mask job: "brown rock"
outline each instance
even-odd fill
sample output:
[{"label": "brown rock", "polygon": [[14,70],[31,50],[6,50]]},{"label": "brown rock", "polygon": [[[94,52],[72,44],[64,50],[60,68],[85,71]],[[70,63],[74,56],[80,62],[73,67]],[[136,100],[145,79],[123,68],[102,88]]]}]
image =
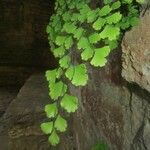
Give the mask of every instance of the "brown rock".
[{"label": "brown rock", "polygon": [[122,43],[122,53],[123,51],[122,60],[122,67],[123,67],[122,71],[122,75],[128,82],[132,82],[137,84],[141,87],[145,89],[150,92],[150,27],[149,29],[150,23],[150,11],[147,11],[145,15],[141,18],[140,25],[136,27],[135,27],[130,31],[126,33]]}]

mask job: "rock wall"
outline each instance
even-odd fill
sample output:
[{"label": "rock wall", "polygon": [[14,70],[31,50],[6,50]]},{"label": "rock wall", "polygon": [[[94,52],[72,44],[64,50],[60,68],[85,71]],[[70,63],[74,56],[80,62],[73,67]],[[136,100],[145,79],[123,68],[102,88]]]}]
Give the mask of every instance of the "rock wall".
[{"label": "rock wall", "polygon": [[[78,89],[71,87],[71,92],[81,98],[79,110],[74,114],[70,116],[66,116],[69,122],[69,127],[66,133],[61,135],[61,143],[55,148],[50,146],[47,141],[47,137],[40,131],[39,124],[46,119],[43,109],[45,104],[49,103],[47,83],[44,76],[44,73],[33,73],[28,79],[17,94],[17,91],[12,92],[16,94],[10,94],[11,92],[0,94],[0,110],[3,112],[0,118],[0,149],[5,150],[85,150],[89,150],[95,144],[100,141],[105,141],[108,145],[110,150],[150,150],[150,96],[149,89],[150,85],[149,83],[150,75],[149,62],[150,64],[149,55],[150,47],[149,43],[150,35],[150,12],[148,9],[145,14],[146,15],[141,16],[141,24],[126,33],[122,42],[122,47],[112,52],[109,58],[109,61],[105,67],[98,69],[89,66],[89,75],[90,79],[88,84],[86,87]],[[31,5],[26,1],[22,1],[28,5],[29,7]],[[4,105],[4,99],[8,100]],[[7,99],[8,94],[10,98]]]}]

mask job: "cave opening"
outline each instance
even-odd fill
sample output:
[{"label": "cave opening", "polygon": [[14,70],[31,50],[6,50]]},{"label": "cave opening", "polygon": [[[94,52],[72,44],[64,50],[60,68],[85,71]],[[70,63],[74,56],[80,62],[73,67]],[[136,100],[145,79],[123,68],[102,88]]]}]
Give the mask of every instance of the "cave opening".
[{"label": "cave opening", "polygon": [[24,84],[27,79],[33,74],[37,72],[43,72],[50,68],[54,68],[57,63],[55,59],[51,53],[50,50],[47,38],[46,29],[47,24],[49,23],[49,19],[53,12],[54,5],[54,1],[46,0],[31,0],[33,1],[27,0],[28,1],[20,0],[21,1],[15,0],[0,0],[0,94],[0,117],[4,113],[8,105],[15,97],[18,93],[20,89]]}]

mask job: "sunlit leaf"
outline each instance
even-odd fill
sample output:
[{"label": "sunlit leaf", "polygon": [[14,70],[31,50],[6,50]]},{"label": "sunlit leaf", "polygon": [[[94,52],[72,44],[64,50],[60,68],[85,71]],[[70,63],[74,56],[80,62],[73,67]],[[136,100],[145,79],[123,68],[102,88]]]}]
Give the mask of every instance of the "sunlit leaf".
[{"label": "sunlit leaf", "polygon": [[65,43],[65,48],[67,49],[71,48],[73,44],[73,40],[72,36],[70,36],[66,38]]},{"label": "sunlit leaf", "polygon": [[90,43],[95,44],[99,41],[100,41],[101,38],[99,34],[95,32],[96,33],[94,33],[89,36],[89,39]]},{"label": "sunlit leaf", "polygon": [[104,4],[108,4],[112,2],[112,0],[104,0]]},{"label": "sunlit leaf", "polygon": [[62,31],[64,31],[68,33],[74,33],[74,32],[76,29],[77,28],[75,24],[71,22],[66,22],[63,27]]},{"label": "sunlit leaf", "polygon": [[61,132],[65,132],[67,127],[67,122],[64,118],[59,115],[58,115],[54,124],[54,126],[57,130]]},{"label": "sunlit leaf", "polygon": [[74,66],[74,73],[72,81],[71,80],[72,84],[74,84],[76,86],[85,86],[87,82],[88,79],[87,70],[86,66],[83,64],[79,64],[81,65]]},{"label": "sunlit leaf", "polygon": [[60,141],[60,139],[55,130],[54,130],[50,136],[49,135],[49,139],[48,139],[52,146],[56,146]]},{"label": "sunlit leaf", "polygon": [[92,10],[88,12],[87,15],[87,23],[91,23],[95,21],[98,16],[98,14],[97,10]]},{"label": "sunlit leaf", "polygon": [[65,109],[68,113],[75,112],[77,110],[78,106],[78,99],[76,97],[66,94],[65,95],[61,101],[61,107]]},{"label": "sunlit leaf", "polygon": [[41,126],[41,130],[46,134],[50,134],[52,132],[53,126],[53,122],[44,122],[46,123],[42,123]]},{"label": "sunlit leaf", "polygon": [[68,79],[71,80],[72,84],[74,84],[76,86],[82,86],[86,85],[88,79],[87,70],[86,66],[83,64],[79,64],[81,65],[74,66],[70,66],[67,70],[65,74]]},{"label": "sunlit leaf", "polygon": [[112,40],[116,40],[117,38],[120,34],[120,28],[118,27],[113,26],[109,25],[108,24],[100,34],[100,37],[103,39],[107,38],[111,41]]},{"label": "sunlit leaf", "polygon": [[117,1],[113,3],[111,7],[113,10],[120,8],[121,4],[121,2],[119,1]]},{"label": "sunlit leaf", "polygon": [[147,1],[145,0],[137,0],[135,1],[141,4],[143,4]]},{"label": "sunlit leaf", "polygon": [[81,37],[77,45],[78,49],[84,49],[90,47],[90,42],[89,44],[88,38],[84,37]]},{"label": "sunlit leaf", "polygon": [[67,55],[65,56],[59,60],[59,63],[62,68],[68,68],[71,60],[69,56]]},{"label": "sunlit leaf", "polygon": [[93,59],[92,57],[91,63],[92,65],[98,67],[98,66],[101,67],[105,66],[105,65],[107,61],[105,57],[109,54],[110,50],[109,46],[104,46],[106,47],[100,48],[95,49],[95,53]]},{"label": "sunlit leaf", "polygon": [[117,12],[113,14],[106,18],[108,24],[114,24],[118,23],[121,19],[122,18],[122,14],[119,13],[121,12]]},{"label": "sunlit leaf", "polygon": [[53,50],[53,53],[55,57],[61,57],[65,54],[66,48],[65,50],[64,46],[61,46]]},{"label": "sunlit leaf", "polygon": [[82,60],[88,61],[87,60],[91,58],[92,58],[94,52],[92,48],[88,47],[90,48],[87,48],[84,50],[83,51],[81,54]]},{"label": "sunlit leaf", "polygon": [[55,82],[56,78],[56,76],[57,70],[55,68],[54,70],[50,70],[46,71],[46,77],[47,81],[51,82]]},{"label": "sunlit leaf", "polygon": [[78,41],[79,40],[85,31],[84,29],[80,27],[81,28],[77,28],[74,33],[74,39],[75,37]]},{"label": "sunlit leaf", "polygon": [[67,86],[61,81],[54,83],[50,83],[49,87],[50,89],[50,94],[49,92],[50,97],[54,100],[59,99],[57,98],[64,95],[64,94],[67,90]]},{"label": "sunlit leaf", "polygon": [[66,37],[67,36],[57,36],[56,39],[55,43],[59,46],[61,46],[65,43]]},{"label": "sunlit leaf", "polygon": [[45,106],[45,111],[48,118],[52,118],[56,116],[58,112],[57,105],[56,103],[52,103],[54,104],[49,104]]},{"label": "sunlit leaf", "polygon": [[101,16],[105,16],[107,15],[111,12],[112,8],[108,5],[106,5],[100,9],[99,14]]},{"label": "sunlit leaf", "polygon": [[95,30],[100,30],[105,24],[106,20],[102,18],[99,18],[94,22],[93,27]]}]

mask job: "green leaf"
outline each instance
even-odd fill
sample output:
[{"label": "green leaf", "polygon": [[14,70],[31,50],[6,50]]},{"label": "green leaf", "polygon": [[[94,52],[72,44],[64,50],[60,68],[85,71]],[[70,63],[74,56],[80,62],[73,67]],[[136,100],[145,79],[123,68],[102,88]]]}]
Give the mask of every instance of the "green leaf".
[{"label": "green leaf", "polygon": [[58,0],[59,5],[61,6],[65,5],[65,0]]},{"label": "green leaf", "polygon": [[55,57],[62,57],[65,53],[66,49],[62,46],[59,47],[53,50],[53,53]]},{"label": "green leaf", "polygon": [[61,68],[60,67],[55,70],[57,70],[56,77],[58,80],[60,78],[63,72]]},{"label": "green leaf", "polygon": [[61,132],[65,132],[67,127],[67,122],[64,118],[59,115],[58,116],[54,124],[54,126],[57,130]]},{"label": "green leaf", "polygon": [[56,78],[56,72],[57,72],[55,68],[54,70],[50,70],[46,71],[46,77],[47,81],[51,82],[55,82]]},{"label": "green leaf", "polygon": [[74,73],[74,67],[72,66],[70,66],[66,71],[65,73],[66,77],[70,80],[72,80]]},{"label": "green leaf", "polygon": [[59,15],[54,15],[51,17],[52,25],[53,27],[57,26],[60,22],[61,19]]},{"label": "green leaf", "polygon": [[48,25],[46,29],[46,31],[48,34],[51,33],[52,29],[50,25]]},{"label": "green leaf", "polygon": [[74,23],[70,22],[68,22],[64,24],[62,31],[64,31],[68,33],[74,33],[74,32],[76,29],[77,28]]},{"label": "green leaf", "polygon": [[74,84],[76,86],[82,86],[86,85],[88,79],[87,70],[86,66],[83,64],[79,64],[81,65],[74,66],[70,66],[67,70],[65,74],[68,79],[71,80],[72,84]]},{"label": "green leaf", "polygon": [[42,123],[41,126],[41,130],[46,134],[50,134],[52,132],[53,126],[53,122],[45,122],[47,123]]},{"label": "green leaf", "polygon": [[85,86],[87,83],[88,77],[87,73],[87,69],[85,65],[83,64],[81,64],[77,66],[74,66],[74,73],[72,81],[71,81],[73,85],[78,86]]},{"label": "green leaf", "polygon": [[90,47],[90,42],[89,44],[88,38],[82,37],[81,37],[77,45],[78,49],[84,49]]},{"label": "green leaf", "polygon": [[132,0],[121,0],[124,2],[122,3],[130,4],[134,1]]},{"label": "green leaf", "polygon": [[62,69],[60,68],[57,69],[51,70],[46,71],[46,74],[45,74],[47,81],[51,82],[55,82],[57,77],[58,80],[58,77],[59,79],[62,74]]},{"label": "green leaf", "polygon": [[101,67],[105,66],[105,65],[107,61],[105,57],[109,54],[110,50],[109,46],[104,46],[106,47],[100,48],[95,49],[95,53],[93,59],[92,57],[91,63],[92,65],[98,67],[98,66]]},{"label": "green leaf", "polygon": [[105,24],[106,20],[102,18],[99,18],[94,22],[93,27],[95,30],[101,30],[101,29]]},{"label": "green leaf", "polygon": [[147,1],[143,0],[137,0],[135,1],[141,4],[143,4]]},{"label": "green leaf", "polygon": [[75,21],[76,22],[77,21],[79,16],[80,16],[80,13],[73,13],[71,19],[71,21]]},{"label": "green leaf", "polygon": [[66,11],[68,12],[63,13],[62,18],[63,16],[63,19],[65,22],[70,21],[71,17],[72,17],[70,12]]},{"label": "green leaf", "polygon": [[100,37],[103,39],[108,38],[110,41],[114,40],[118,39],[117,38],[120,34],[120,28],[118,27],[113,26],[109,25],[108,24],[100,34]]},{"label": "green leaf", "polygon": [[104,0],[104,4],[108,4],[112,2],[112,0]]},{"label": "green leaf", "polygon": [[108,41],[104,43],[108,45],[109,45],[110,49],[112,50],[118,47],[118,41],[115,40],[113,41],[106,40]]},{"label": "green leaf", "polygon": [[80,23],[84,23],[86,21],[87,17],[86,12],[85,14],[81,14],[78,16],[78,20]]},{"label": "green leaf", "polygon": [[94,33],[89,36],[89,41],[90,43],[95,44],[99,41],[100,41],[101,38],[99,34],[98,33]]},{"label": "green leaf", "polygon": [[55,130],[54,130],[50,136],[49,135],[49,139],[48,139],[52,146],[56,146],[60,141],[60,139]]},{"label": "green leaf", "polygon": [[[49,29],[51,30],[49,34],[48,39],[52,41],[53,42],[55,42],[56,38],[56,34],[53,28]],[[49,32],[48,30],[47,32]]]},{"label": "green leaf", "polygon": [[56,25],[54,28],[55,32],[60,32],[62,28],[61,22],[60,22],[57,24]]},{"label": "green leaf", "polygon": [[56,103],[52,103],[54,104],[49,104],[45,106],[45,111],[48,118],[52,118],[56,116],[58,112],[58,111]]},{"label": "green leaf", "polygon": [[75,112],[77,110],[78,106],[78,99],[76,97],[68,95],[69,94],[65,94],[65,95],[62,99],[60,105],[61,103],[61,107],[65,109],[68,113]]},{"label": "green leaf", "polygon": [[111,12],[112,8],[108,5],[106,5],[100,9],[99,14],[101,16],[105,16],[107,15]]},{"label": "green leaf", "polygon": [[88,61],[87,60],[91,58],[92,58],[94,52],[92,48],[86,48],[81,54],[82,60]]},{"label": "green leaf", "polygon": [[65,69],[68,68],[71,60],[71,58],[67,55],[65,56],[59,60],[59,63],[61,67]]},{"label": "green leaf", "polygon": [[56,39],[55,43],[59,46],[61,46],[65,43],[66,37],[67,36],[57,36]]},{"label": "green leaf", "polygon": [[114,2],[111,7],[113,10],[120,8],[121,4],[121,2],[119,1],[115,2]]},{"label": "green leaf", "polygon": [[139,17],[139,11],[137,6],[135,5],[129,5],[128,7],[129,15],[127,17],[129,18],[135,16]]},{"label": "green leaf", "polygon": [[67,86],[61,81],[54,83],[50,83],[49,87],[50,89],[50,94],[49,92],[50,97],[54,100],[59,99],[57,98],[64,95],[64,94],[67,90]]},{"label": "green leaf", "polygon": [[99,142],[101,143],[97,143],[95,146],[94,144],[94,148],[93,146],[91,150],[108,150],[108,148],[107,144],[106,144],[102,142]]},{"label": "green leaf", "polygon": [[106,18],[108,24],[113,24],[114,22],[114,24],[118,23],[121,19],[122,18],[122,14],[119,13],[121,12],[117,12],[115,13],[110,16]]},{"label": "green leaf", "polygon": [[129,28],[130,26],[130,24],[128,20],[130,19],[127,17],[123,17],[121,21],[117,24],[118,27],[124,30]]},{"label": "green leaf", "polygon": [[73,40],[72,36],[70,36],[66,38],[65,45],[66,49],[70,49],[71,48],[73,44]]},{"label": "green leaf", "polygon": [[131,26],[135,26],[139,25],[139,18],[137,17],[133,17],[129,19],[129,22]]},{"label": "green leaf", "polygon": [[87,15],[87,23],[91,23],[95,21],[98,16],[97,10],[92,10],[88,12]]},{"label": "green leaf", "polygon": [[[73,2],[69,3],[68,7],[70,8],[68,9],[74,9],[75,7],[75,1],[71,1]],[[67,1],[66,0],[66,2],[67,2]]]},{"label": "green leaf", "polygon": [[78,41],[79,40],[85,31],[84,29],[80,27],[81,28],[77,28],[74,33],[74,39],[75,37]]},{"label": "green leaf", "polygon": [[81,14],[83,15],[86,14],[90,11],[91,11],[90,6],[89,8],[88,4],[85,3],[84,6],[82,3],[82,6],[80,10],[79,9],[80,13]]}]

